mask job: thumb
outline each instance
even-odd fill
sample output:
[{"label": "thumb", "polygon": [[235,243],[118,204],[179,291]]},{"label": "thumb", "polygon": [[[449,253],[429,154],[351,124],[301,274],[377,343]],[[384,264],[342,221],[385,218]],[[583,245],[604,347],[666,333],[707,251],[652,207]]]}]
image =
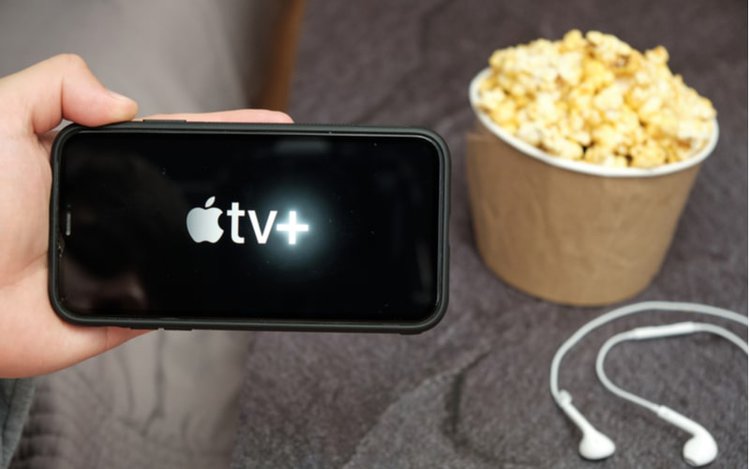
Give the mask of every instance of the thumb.
[{"label": "thumb", "polygon": [[82,58],[73,54],[63,54],[48,59],[0,80],[0,127],[17,131],[41,134],[50,130],[57,126],[63,118],[87,126],[95,126],[132,119],[137,114],[137,105],[133,100],[110,91],[101,84],[92,73]]}]

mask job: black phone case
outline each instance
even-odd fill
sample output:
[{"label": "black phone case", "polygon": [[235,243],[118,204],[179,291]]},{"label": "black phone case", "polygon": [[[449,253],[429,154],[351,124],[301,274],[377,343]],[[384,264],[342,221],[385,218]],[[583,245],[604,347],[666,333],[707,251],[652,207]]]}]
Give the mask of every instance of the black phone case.
[{"label": "black phone case", "polygon": [[[61,130],[55,139],[51,150],[52,184],[50,203],[49,238],[48,258],[49,262],[49,296],[52,307],[61,318],[70,323],[89,326],[114,326],[141,329],[154,329],[159,328],[177,330],[206,329],[340,332],[360,332],[413,334],[422,332],[435,326],[444,316],[448,303],[448,279],[449,261],[448,224],[450,209],[450,155],[446,144],[440,136],[429,130],[417,128],[332,125],[215,123],[174,120],[147,120],[128,122],[93,128],[72,124]],[[321,135],[406,135],[417,136],[427,139],[438,147],[440,158],[440,183],[438,275],[438,301],[432,314],[422,322],[303,321],[287,320],[236,319],[152,318],[147,319],[110,316],[89,317],[75,314],[64,307],[58,298],[56,286],[59,254],[61,250],[58,227],[59,223],[58,202],[61,149],[68,138],[82,130],[93,131],[98,129],[126,133],[132,131],[152,133],[219,133]]]}]

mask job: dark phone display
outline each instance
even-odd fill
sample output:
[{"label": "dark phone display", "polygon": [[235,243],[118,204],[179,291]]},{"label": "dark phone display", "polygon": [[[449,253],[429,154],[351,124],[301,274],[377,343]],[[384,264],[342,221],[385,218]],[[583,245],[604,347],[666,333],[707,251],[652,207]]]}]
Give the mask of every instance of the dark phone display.
[{"label": "dark phone display", "polygon": [[80,132],[65,141],[60,160],[58,211],[61,248],[56,285],[61,304],[74,314],[85,316],[155,318],[196,318],[347,321],[423,321],[434,311],[439,297],[440,159],[435,143],[418,136],[346,135],[342,136],[221,133]]}]

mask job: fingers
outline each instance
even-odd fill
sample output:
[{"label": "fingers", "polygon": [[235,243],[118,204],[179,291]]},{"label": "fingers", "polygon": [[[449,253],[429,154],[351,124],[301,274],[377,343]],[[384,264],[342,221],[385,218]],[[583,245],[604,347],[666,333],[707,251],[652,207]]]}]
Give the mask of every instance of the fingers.
[{"label": "fingers", "polygon": [[120,345],[129,340],[149,332],[149,330],[141,330],[116,327],[106,327],[101,329],[104,335],[104,339],[102,343],[102,349],[97,352],[102,353]]},{"label": "fingers", "polygon": [[33,376],[48,373],[71,366],[88,358],[98,355],[148,331],[114,327],[96,327],[76,325],[64,321],[52,310],[46,291],[48,276],[46,268],[41,267],[47,262],[40,258],[38,267],[34,268],[11,284],[0,287],[0,378],[13,378]]},{"label": "fingers", "polygon": [[[81,57],[71,54],[63,54],[51,58],[12,75],[0,79],[0,128],[7,130],[41,134],[53,129],[64,118],[83,125],[95,126],[133,119],[137,112],[137,104],[132,100],[106,89],[94,76]],[[183,119],[191,121],[216,122],[281,123],[293,123],[292,119],[286,114],[278,111],[244,109],[211,113],[163,114],[150,116],[151,119]]]},{"label": "fingers", "polygon": [[96,79],[83,60],[78,55],[64,54],[53,57],[14,74],[0,79],[0,127],[10,130],[40,134],[49,131],[58,125],[64,118],[83,125],[96,126],[132,119],[137,114],[137,104],[132,100],[108,90]]},{"label": "fingers", "polygon": [[157,114],[143,118],[146,119],[184,120],[196,122],[234,122],[257,123],[293,123],[292,118],[285,113],[276,111],[257,109],[241,109],[235,110],[205,113]]}]

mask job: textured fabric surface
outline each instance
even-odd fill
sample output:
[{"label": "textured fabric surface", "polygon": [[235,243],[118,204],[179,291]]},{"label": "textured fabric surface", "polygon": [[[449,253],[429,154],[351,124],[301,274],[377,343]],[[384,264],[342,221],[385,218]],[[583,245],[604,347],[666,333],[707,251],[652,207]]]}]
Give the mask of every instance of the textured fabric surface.
[{"label": "textured fabric surface", "polygon": [[[619,321],[593,333],[563,361],[560,384],[571,392],[578,408],[619,445],[616,455],[605,463],[587,463],[577,456],[578,432],[554,405],[548,391],[548,365],[559,344],[579,326],[608,309],[564,307],[535,299],[506,286],[483,265],[474,245],[466,197],[464,162],[465,133],[475,124],[467,99],[467,86],[494,49],[543,37],[557,38],[573,27],[612,32],[641,50],[663,43],[670,51],[672,69],[716,104],[721,131],[718,146],[699,176],[663,268],[651,286],[631,301],[659,299],[703,302],[747,313],[747,3],[727,0],[610,2],[585,0],[571,2],[386,0],[354,3],[341,0],[309,0],[292,93],[292,114],[297,121],[422,125],[441,132],[453,151],[450,307],[441,325],[419,336],[259,333],[252,336],[241,399],[240,427],[232,467],[463,468],[685,467],[680,454],[687,435],[604,391],[594,376],[594,355],[608,335],[638,325],[686,320],[686,314],[658,313]],[[699,336],[618,346],[606,362],[614,382],[694,418],[713,434],[720,448],[716,467],[747,468],[747,360],[742,351],[718,338]],[[744,338],[747,330],[727,324]]]},{"label": "textured fabric surface", "polygon": [[28,0],[13,2],[3,2],[0,7],[0,77],[9,74],[56,54],[67,52],[76,53],[85,58],[93,72],[105,85],[138,101],[141,115],[176,112],[204,112],[245,107],[259,91],[274,19],[282,2],[230,0],[222,0],[220,9],[212,0],[172,0],[156,2],[145,0],[77,0],[50,3],[44,0]]},{"label": "textured fabric surface", "polygon": [[[58,468],[62,469],[155,467],[164,468],[193,468],[226,467],[233,447],[237,424],[238,396],[247,341],[247,333],[218,331],[169,332],[157,331],[138,338],[119,348],[65,370],[38,379],[37,393],[11,468]],[[16,418],[15,430],[20,433],[21,421]]]},{"label": "textured fabric surface", "polygon": [[21,437],[21,433],[31,405],[34,392],[34,384],[32,379],[0,379],[0,468],[8,467]]}]

